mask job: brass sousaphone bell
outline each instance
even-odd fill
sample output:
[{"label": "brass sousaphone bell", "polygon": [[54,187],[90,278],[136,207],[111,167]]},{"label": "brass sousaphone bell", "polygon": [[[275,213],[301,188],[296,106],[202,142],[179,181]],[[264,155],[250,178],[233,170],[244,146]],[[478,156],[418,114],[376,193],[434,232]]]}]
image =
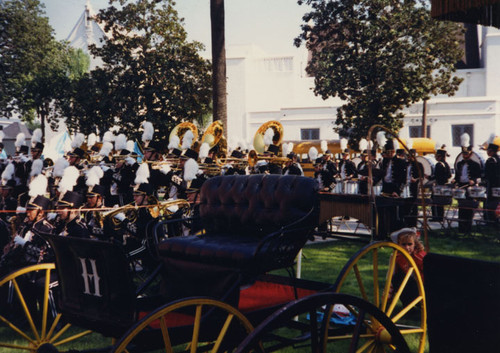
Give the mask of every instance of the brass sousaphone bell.
[{"label": "brass sousaphone bell", "polygon": [[281,123],[277,121],[272,120],[262,124],[256,132],[254,136],[253,144],[255,151],[259,154],[263,154],[266,150],[266,144],[264,140],[264,136],[267,130],[270,128],[274,131],[274,135],[272,141],[272,145],[280,146],[283,138],[283,127]]},{"label": "brass sousaphone bell", "polygon": [[189,122],[182,122],[174,127],[169,136],[169,140],[174,136],[178,136],[179,138],[179,144],[178,148],[180,149],[182,145],[183,140],[185,133],[189,130],[191,130],[194,136],[192,145],[196,142],[198,141],[198,130],[197,128],[193,123]]},{"label": "brass sousaphone bell", "polygon": [[204,143],[208,144],[210,149],[218,145],[219,149],[217,155],[218,158],[222,158],[226,156],[227,150],[227,143],[223,135],[224,129],[221,121],[217,120],[210,124],[210,125],[202,136],[200,146]]}]

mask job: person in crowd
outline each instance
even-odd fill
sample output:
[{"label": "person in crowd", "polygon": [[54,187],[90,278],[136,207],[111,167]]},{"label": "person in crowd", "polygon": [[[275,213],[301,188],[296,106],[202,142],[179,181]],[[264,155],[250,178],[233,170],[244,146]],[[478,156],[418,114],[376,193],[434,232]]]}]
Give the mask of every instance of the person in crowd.
[{"label": "person in crowd", "polygon": [[342,180],[349,180],[355,178],[357,178],[357,170],[355,164],[350,159],[349,148],[348,150],[347,148],[342,151],[341,158],[339,165],[339,170],[340,176]]},{"label": "person in crowd", "polygon": [[290,152],[287,156],[288,159],[285,164],[285,168],[283,170],[283,175],[302,175],[304,174],[301,166],[298,160],[297,156],[294,152]]},{"label": "person in crowd", "polygon": [[86,226],[81,219],[79,209],[83,203],[83,198],[80,193],[73,191],[66,191],[61,199],[57,204],[57,209],[58,217],[61,222],[60,225],[60,229],[57,229],[57,234],[64,236],[69,236],[81,238],[90,238],[90,234]]},{"label": "person in crowd", "polygon": [[103,186],[99,184],[95,184],[87,193],[86,197],[87,201],[85,205],[86,210],[83,215],[84,222],[86,226],[90,233],[91,237],[96,239],[103,240],[108,240],[104,231],[104,227],[102,215],[102,208],[104,208],[104,198],[105,190]]},{"label": "person in crowd", "polygon": [[[436,151],[435,158],[437,162],[434,168],[433,175],[429,179],[434,181],[436,186],[442,186],[446,185],[451,177],[451,169],[449,165],[446,160],[447,152],[444,145]],[[444,217],[444,209],[443,205],[449,204],[451,201],[451,197],[447,196],[439,196],[432,194],[432,212],[433,220],[440,222],[442,222]]]},{"label": "person in crowd", "polygon": [[376,150],[374,149],[368,150],[366,149],[362,151],[361,157],[361,161],[357,167],[357,171],[359,182],[359,190],[360,194],[364,195],[368,194],[368,188],[370,184],[368,183],[369,173],[369,168],[371,165],[372,173],[372,177],[373,185],[376,185],[380,180],[380,170],[378,166],[378,162],[376,158]]},{"label": "person in crowd", "polygon": [[487,221],[492,222],[496,222],[495,210],[496,210],[500,201],[500,197],[493,195],[493,188],[500,188],[500,158],[498,154],[498,148],[500,147],[492,142],[495,136],[494,133],[486,149],[487,150],[488,158],[485,163],[484,177],[487,189],[487,198],[485,202],[485,210],[484,217]]},{"label": "person in crowd", "polygon": [[[423,260],[426,254],[424,247],[420,240],[420,236],[416,228],[412,227],[413,228],[403,228],[391,233],[390,237],[392,241],[402,247],[411,257],[417,266],[420,277],[423,279]],[[411,266],[410,262],[405,257],[402,253],[398,252],[396,256],[396,264],[391,284],[391,289],[390,293],[392,297],[397,292],[403,281]],[[416,274],[412,274],[403,291],[401,294],[400,299],[404,306],[408,306],[415,298],[419,296],[418,285]]]},{"label": "person in crowd", "polygon": [[[456,184],[457,187],[462,188],[466,188],[472,186],[476,186],[482,173],[480,164],[471,158],[473,153],[472,146],[468,143],[469,139],[462,137],[462,159],[457,164],[455,172],[455,177],[452,182]],[[460,233],[467,233],[471,230],[474,211],[473,210],[478,207],[478,202],[467,195],[467,199],[460,199],[458,202],[459,210],[458,214],[459,218],[459,224],[458,228]]]}]

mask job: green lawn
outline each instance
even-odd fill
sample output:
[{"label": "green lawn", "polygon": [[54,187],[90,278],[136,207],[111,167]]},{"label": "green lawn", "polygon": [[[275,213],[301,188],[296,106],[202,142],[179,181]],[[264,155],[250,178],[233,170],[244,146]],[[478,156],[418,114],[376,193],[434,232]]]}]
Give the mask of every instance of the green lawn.
[{"label": "green lawn", "polygon": [[[302,260],[302,278],[333,284],[342,268],[348,261],[364,244],[357,241],[341,240],[313,241],[304,248]],[[470,258],[497,261],[500,257],[500,238],[496,229],[482,229],[470,236],[457,236],[441,232],[429,233],[430,252],[446,254]],[[104,338],[97,334],[93,335],[82,340],[84,342],[68,345],[60,350],[82,349],[94,346],[101,347],[109,343],[109,338]],[[0,328],[0,342],[10,341],[13,336],[6,328]],[[0,348],[0,352],[14,352],[9,348]],[[277,271],[278,274],[286,275],[286,271]],[[410,342],[410,346],[415,347],[418,343]],[[350,288],[346,287],[344,292],[350,292]]]}]

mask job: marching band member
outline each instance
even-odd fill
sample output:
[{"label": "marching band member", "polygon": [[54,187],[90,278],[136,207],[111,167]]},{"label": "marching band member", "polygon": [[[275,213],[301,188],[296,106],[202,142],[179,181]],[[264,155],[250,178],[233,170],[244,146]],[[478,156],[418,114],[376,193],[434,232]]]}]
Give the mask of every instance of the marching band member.
[{"label": "marching band member", "polygon": [[361,139],[359,143],[359,147],[362,152],[361,156],[362,160],[357,167],[357,172],[359,180],[360,180],[359,187],[360,194],[368,195],[368,187],[370,184],[368,183],[369,173],[369,169],[370,165],[372,170],[372,175],[373,185],[377,184],[380,180],[380,171],[378,168],[378,162],[376,158],[376,149],[368,149],[368,143],[365,139]]},{"label": "marching band member", "polygon": [[496,136],[492,134],[487,142],[488,144],[486,148],[487,152],[488,158],[485,163],[485,169],[484,173],[487,190],[487,199],[485,202],[485,208],[486,210],[484,214],[485,219],[489,221],[496,221],[495,212],[499,202],[499,198],[492,195],[492,188],[496,188],[500,187],[500,157],[498,156],[498,152],[499,146],[493,143]]},{"label": "marching band member", "polygon": [[[478,180],[481,176],[481,168],[480,164],[471,159],[472,153],[472,147],[470,144],[470,137],[466,132],[461,136],[462,154],[462,160],[457,163],[457,167],[455,171],[455,178],[452,182],[456,184],[459,188],[463,188],[476,185]],[[479,203],[467,196],[467,198],[459,200],[459,232],[465,233],[471,230],[473,215],[473,209],[477,207]]]},{"label": "marching band member", "polygon": [[297,155],[293,152],[291,152],[287,154],[287,158],[289,159],[286,163],[285,167],[283,170],[283,175],[304,175],[303,170],[298,160]]},{"label": "marching band member", "polygon": [[349,180],[357,177],[357,170],[355,164],[349,158],[349,150],[347,147],[347,139],[343,138],[340,141],[342,158],[339,164],[339,172],[342,180]]},{"label": "marching band member", "polygon": [[101,185],[99,183],[104,173],[100,167],[94,166],[86,174],[87,179],[86,183],[89,189],[86,195],[86,200],[85,208],[89,210],[84,212],[83,217],[86,226],[90,233],[91,237],[103,240],[105,235],[104,232],[104,228],[101,210],[104,206],[104,200],[105,188]]},{"label": "marching band member", "polygon": [[62,199],[57,202],[57,210],[59,221],[60,221],[59,226],[56,231],[60,236],[69,236],[81,238],[90,238],[90,234],[86,226],[81,219],[79,209],[83,203],[83,198],[81,193],[69,190],[64,192]]},{"label": "marching band member", "polygon": [[405,225],[411,227],[415,227],[417,223],[418,208],[418,204],[417,204],[419,180],[420,175],[424,176],[424,171],[422,163],[418,162],[416,159],[417,153],[415,149],[413,149],[413,142],[410,138],[407,143],[407,147],[410,151],[410,154],[407,166],[407,183],[409,186],[411,202],[412,203],[399,209],[403,211],[402,219],[405,221]]},{"label": "marching band member", "polygon": [[[447,153],[445,149],[445,145],[443,145],[436,150],[435,158],[437,162],[434,168],[433,174],[429,179],[435,181],[435,185],[442,186],[446,185],[451,177],[451,169],[449,165],[446,161]],[[433,194],[432,196],[432,215],[435,220],[441,222],[443,221],[444,213],[444,208],[442,205],[446,204],[450,202],[450,197],[442,196],[437,196]]]}]

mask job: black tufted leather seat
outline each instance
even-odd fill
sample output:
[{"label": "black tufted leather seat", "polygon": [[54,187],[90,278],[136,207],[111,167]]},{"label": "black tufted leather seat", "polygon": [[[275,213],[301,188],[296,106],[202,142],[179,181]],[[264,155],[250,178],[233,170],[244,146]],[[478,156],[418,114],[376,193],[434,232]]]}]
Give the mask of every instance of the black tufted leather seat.
[{"label": "black tufted leather seat", "polygon": [[211,178],[202,185],[199,209],[201,221],[205,230],[204,234],[170,238],[158,245],[159,252],[162,257],[203,264],[220,266],[257,274],[292,265],[298,251],[302,248],[318,222],[318,185],[315,179],[294,175],[232,175]]}]

